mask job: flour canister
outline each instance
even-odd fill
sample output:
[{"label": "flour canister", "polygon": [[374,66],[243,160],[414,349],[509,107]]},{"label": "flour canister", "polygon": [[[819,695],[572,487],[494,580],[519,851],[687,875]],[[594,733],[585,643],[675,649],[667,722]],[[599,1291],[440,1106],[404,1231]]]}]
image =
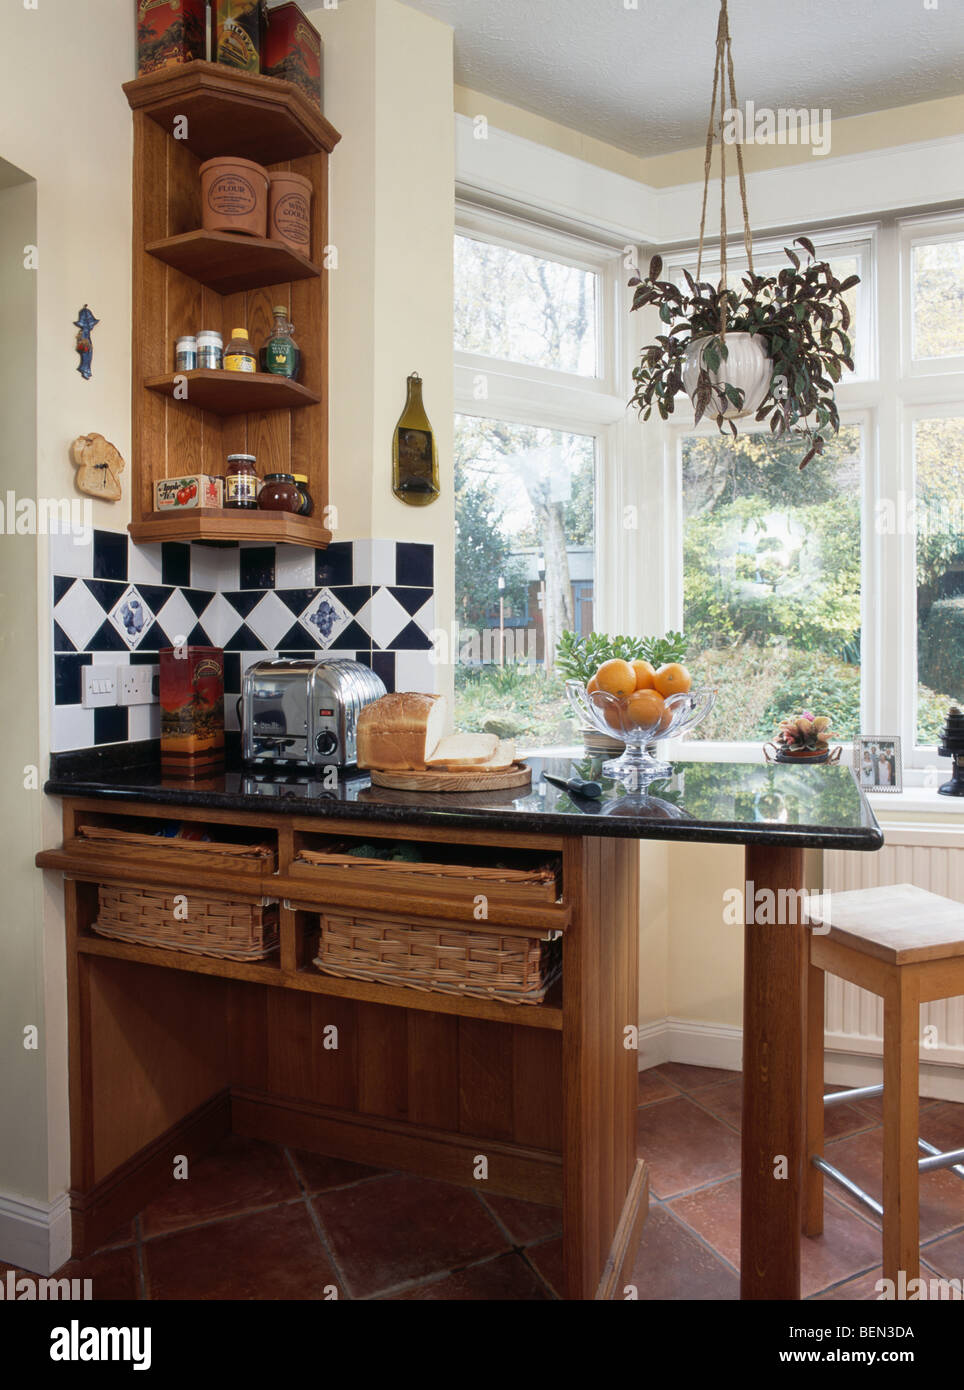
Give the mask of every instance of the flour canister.
[{"label": "flour canister", "polygon": [[234,232],[263,238],[266,234],[268,201],[269,176],[263,166],[242,157],[218,157],[201,164],[202,219],[204,230]]}]

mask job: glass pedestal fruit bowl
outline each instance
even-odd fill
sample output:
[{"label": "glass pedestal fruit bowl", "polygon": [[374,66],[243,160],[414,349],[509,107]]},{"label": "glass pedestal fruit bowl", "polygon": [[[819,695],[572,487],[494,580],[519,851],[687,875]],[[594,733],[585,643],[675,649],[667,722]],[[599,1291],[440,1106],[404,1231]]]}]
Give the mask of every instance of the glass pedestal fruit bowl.
[{"label": "glass pedestal fruit bowl", "polygon": [[600,733],[624,741],[625,749],[621,757],[612,759],[603,764],[601,772],[635,792],[653,781],[671,775],[672,765],[653,756],[646,746],[681,736],[699,724],[710,713],[716,698],[716,689],[692,690],[671,695],[664,700],[648,691],[639,691],[627,696],[618,696],[599,690],[589,693],[581,682],[569,679],[566,683],[567,698],[574,711]]}]

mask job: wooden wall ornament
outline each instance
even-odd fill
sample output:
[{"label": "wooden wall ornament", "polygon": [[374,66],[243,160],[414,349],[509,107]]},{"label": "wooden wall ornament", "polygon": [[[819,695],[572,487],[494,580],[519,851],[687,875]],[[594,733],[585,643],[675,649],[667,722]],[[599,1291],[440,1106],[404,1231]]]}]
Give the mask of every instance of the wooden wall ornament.
[{"label": "wooden wall ornament", "polygon": [[99,321],[85,304],[74,323],[78,330],[76,338],[76,350],[81,358],[77,370],[85,380],[89,380],[92,373],[92,356],[93,352],[92,331]]},{"label": "wooden wall ornament", "polygon": [[71,462],[77,470],[76,481],[78,489],[91,496],[116,502],[121,496],[120,475],[126,466],[125,461],[115,446],[99,433],[89,433],[74,440],[70,447]]}]

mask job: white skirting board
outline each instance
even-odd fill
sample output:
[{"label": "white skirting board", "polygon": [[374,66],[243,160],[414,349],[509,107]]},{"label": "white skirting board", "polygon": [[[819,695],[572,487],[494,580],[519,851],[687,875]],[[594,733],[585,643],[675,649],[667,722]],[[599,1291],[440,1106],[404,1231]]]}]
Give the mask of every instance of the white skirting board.
[{"label": "white skirting board", "polygon": [[68,1196],[64,1194],[47,1204],[16,1196],[0,1195],[0,1261],[39,1275],[51,1275],[70,1259],[71,1239],[71,1225]]},{"label": "white skirting board", "polygon": [[[639,1033],[639,1071],[670,1061],[739,1072],[742,1065],[742,1032],[740,1028],[675,1018],[670,1018],[642,1027]],[[848,1046],[840,1047],[834,1037],[827,1035],[824,1078],[828,1084],[855,1086],[878,1084],[882,1081],[881,1045],[879,1038],[867,1037],[859,1040],[851,1035],[846,1040]],[[964,1068],[955,1062],[934,1061],[935,1054],[921,1053],[921,1094],[932,1098],[964,1103]]]}]

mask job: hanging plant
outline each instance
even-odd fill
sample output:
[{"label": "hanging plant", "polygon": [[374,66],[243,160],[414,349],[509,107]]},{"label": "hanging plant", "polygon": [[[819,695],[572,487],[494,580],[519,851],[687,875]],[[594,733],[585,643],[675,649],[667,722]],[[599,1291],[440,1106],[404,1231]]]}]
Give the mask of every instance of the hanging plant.
[{"label": "hanging plant", "polygon": [[[704,168],[704,182],[696,278],[684,269],[685,286],[661,278],[662,259],[654,255],[645,278],[635,274],[628,283],[634,288],[632,310],[654,306],[667,330],[642,350],[641,363],[634,371],[634,403],[647,421],[655,408],[664,421],[673,413],[676,396],[685,391],[693,402],[697,424],[706,415],[737,436],[736,420],[752,416],[758,422],[768,421],[773,435],[797,433],[808,443],[800,468],[823,451],[829,433],[840,430],[834,390],[845,369],[853,371],[850,312],[843,296],[860,280],[855,274],[840,282],[826,261],[818,261],[811,241],[802,235],[784,250],[789,264],[773,277],[755,273],[741,144],[736,151],[748,269],[739,292],[727,286],[726,177],[724,93],[729,86],[731,108],[737,108],[726,0],[721,0],[717,47]],[[721,212],[721,278],[717,287],[701,279],[710,167],[717,132],[720,146]]]}]

